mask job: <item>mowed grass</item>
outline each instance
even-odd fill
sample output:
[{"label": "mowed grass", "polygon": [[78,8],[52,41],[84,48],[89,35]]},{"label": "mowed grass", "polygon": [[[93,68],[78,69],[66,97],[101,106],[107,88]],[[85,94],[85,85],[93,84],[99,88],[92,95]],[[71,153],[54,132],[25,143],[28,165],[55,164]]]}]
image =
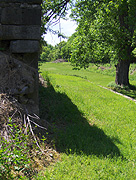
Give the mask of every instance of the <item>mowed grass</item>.
[{"label": "mowed grass", "polygon": [[90,70],[73,71],[70,65],[66,63],[61,64],[43,63],[41,67],[40,67],[43,77],[48,80],[48,88],[40,88],[40,99],[41,117],[44,118],[45,116],[47,121],[54,125],[54,129],[50,136],[55,145],[56,149],[60,152],[61,160],[48,167],[47,170],[38,175],[36,179],[71,180],[76,179],[80,180],[97,179],[115,179],[130,180],[136,179],[136,124],[135,120],[136,112],[136,103],[114,93],[102,88],[97,85],[107,86],[108,83],[114,80],[114,77],[94,72]]},{"label": "mowed grass", "polygon": [[110,77],[106,75],[103,75],[103,78],[100,78],[101,75],[97,73],[96,68],[90,68],[86,70],[85,69],[77,70],[72,70],[72,65],[71,67],[70,63],[43,63],[40,69],[43,73],[43,71],[48,71],[50,73],[54,74],[58,74],[74,76],[89,80],[93,83],[97,84],[101,84],[102,85],[107,86],[107,85],[109,82],[114,80],[114,77]]},{"label": "mowed grass", "polygon": [[[115,75],[116,71],[114,66],[109,67],[111,66],[107,64],[106,64],[105,68],[100,68],[93,64],[92,65],[91,63],[89,68],[85,70],[86,69],[76,70],[71,70],[73,69],[70,63],[64,63],[43,63],[40,68],[40,71],[49,71],[50,73],[57,74],[67,75],[74,76],[78,76],[82,78],[87,79],[94,83],[98,85],[99,84],[105,86],[107,86],[111,81],[115,81]],[[135,85],[136,85],[136,64],[131,64],[130,67],[130,75],[129,73],[130,84]],[[101,76],[102,74],[102,78],[100,78]]]}]

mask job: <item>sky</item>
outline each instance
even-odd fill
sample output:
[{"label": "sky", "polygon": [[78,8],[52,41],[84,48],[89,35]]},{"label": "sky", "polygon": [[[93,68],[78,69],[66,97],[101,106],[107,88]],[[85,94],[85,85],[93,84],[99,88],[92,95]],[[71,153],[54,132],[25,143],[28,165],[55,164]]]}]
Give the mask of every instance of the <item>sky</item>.
[{"label": "sky", "polygon": [[[69,37],[74,33],[76,28],[77,28],[77,26],[76,22],[71,20],[71,19],[67,17],[67,20],[61,19],[60,20],[61,29],[61,33],[68,37]],[[59,43],[60,43],[60,38],[58,38],[58,35],[55,35],[50,32],[47,32],[46,36],[45,34],[44,37],[45,41],[49,44],[53,45],[53,46]],[[52,27],[49,27],[54,30],[59,31],[59,22],[58,24]],[[65,39],[61,38],[61,41],[65,40],[64,41],[68,40],[66,39]]]}]

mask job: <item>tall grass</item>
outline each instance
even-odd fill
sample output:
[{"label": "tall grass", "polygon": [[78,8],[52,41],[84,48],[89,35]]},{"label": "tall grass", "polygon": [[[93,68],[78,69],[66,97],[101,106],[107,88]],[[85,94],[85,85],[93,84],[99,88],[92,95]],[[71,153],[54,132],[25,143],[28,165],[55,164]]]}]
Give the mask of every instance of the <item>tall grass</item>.
[{"label": "tall grass", "polygon": [[[72,71],[70,66],[67,64],[48,64],[50,63],[41,65],[42,76],[48,80],[48,88],[40,88],[41,104],[40,102],[41,110],[41,115],[42,117],[46,116],[47,121],[54,125],[53,131],[50,135],[55,144],[56,148],[61,154],[61,161],[50,167],[35,179],[51,179],[58,180],[63,179],[68,180],[79,179],[114,179],[131,180],[136,179],[136,145],[135,141],[136,137],[136,128],[135,117],[136,107],[135,102],[131,101],[98,86],[99,85],[106,85],[113,80],[113,76],[103,75],[102,74],[84,70],[78,71]],[[46,69],[48,72],[48,78],[47,76]]]}]

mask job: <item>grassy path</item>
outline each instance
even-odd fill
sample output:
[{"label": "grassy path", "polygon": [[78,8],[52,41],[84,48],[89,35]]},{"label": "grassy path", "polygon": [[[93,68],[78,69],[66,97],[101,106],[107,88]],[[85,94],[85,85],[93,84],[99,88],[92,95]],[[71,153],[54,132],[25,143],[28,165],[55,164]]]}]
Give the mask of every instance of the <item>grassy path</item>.
[{"label": "grassy path", "polygon": [[[131,101],[98,86],[99,85],[106,86],[111,81],[113,81],[114,77],[109,76],[83,70],[81,71],[72,71],[69,65],[65,64],[44,64],[41,66],[42,76],[46,79],[47,75],[46,70],[48,73],[50,84],[46,89],[41,89],[40,93],[42,97],[40,106],[42,110],[41,116],[46,116],[48,121],[54,125],[54,130],[53,137],[56,148],[61,154],[61,160],[51,167],[50,165],[44,173],[36,178],[38,179],[71,180],[76,179],[80,180],[97,179],[102,179],[131,180],[136,179],[136,124],[135,120],[136,112],[136,106],[135,102]],[[92,83],[88,82],[89,79]]]}]

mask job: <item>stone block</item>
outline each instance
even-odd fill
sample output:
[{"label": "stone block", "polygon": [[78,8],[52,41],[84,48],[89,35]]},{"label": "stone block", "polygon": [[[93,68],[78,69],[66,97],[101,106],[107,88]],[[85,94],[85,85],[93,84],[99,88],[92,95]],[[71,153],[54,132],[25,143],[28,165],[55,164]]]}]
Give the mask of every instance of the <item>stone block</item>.
[{"label": "stone block", "polygon": [[5,7],[7,8],[3,8],[1,18],[1,24],[16,25],[39,25],[40,27],[41,21],[41,9],[39,8],[23,8],[17,7],[19,8],[15,7],[17,8],[11,7]]},{"label": "stone block", "polygon": [[38,69],[38,64],[39,56],[39,52],[34,52],[36,53],[31,53],[17,54],[12,54],[12,58],[13,56],[16,60],[17,59],[22,62],[26,64],[31,67],[36,68],[34,69]]},{"label": "stone block", "polygon": [[18,8],[14,9],[16,8],[9,7],[5,7],[7,8],[3,8],[2,12],[1,23],[4,24],[20,24],[20,20],[22,23],[22,14],[20,9]]},{"label": "stone block", "polygon": [[42,0],[0,0],[0,4],[1,2],[10,3],[22,3],[35,4],[41,4],[42,2]]},{"label": "stone block", "polygon": [[23,9],[22,11],[23,13],[22,24],[27,25],[39,25],[40,27],[41,23],[41,9],[37,9],[35,8],[33,9]]},{"label": "stone block", "polygon": [[40,26],[22,26],[6,25],[0,25],[0,40],[14,40],[19,39],[22,40],[20,39],[28,40],[26,39],[35,40],[40,40],[41,36],[41,33]]},{"label": "stone block", "polygon": [[39,52],[35,52],[37,53],[30,53],[32,54],[28,53],[23,55],[23,59],[22,62],[23,62],[31,67],[36,68],[34,69],[38,69],[38,64],[39,56]]},{"label": "stone block", "polygon": [[39,51],[39,41],[24,40],[17,40],[15,41],[11,41],[10,44],[10,52],[13,53],[34,53]]}]

